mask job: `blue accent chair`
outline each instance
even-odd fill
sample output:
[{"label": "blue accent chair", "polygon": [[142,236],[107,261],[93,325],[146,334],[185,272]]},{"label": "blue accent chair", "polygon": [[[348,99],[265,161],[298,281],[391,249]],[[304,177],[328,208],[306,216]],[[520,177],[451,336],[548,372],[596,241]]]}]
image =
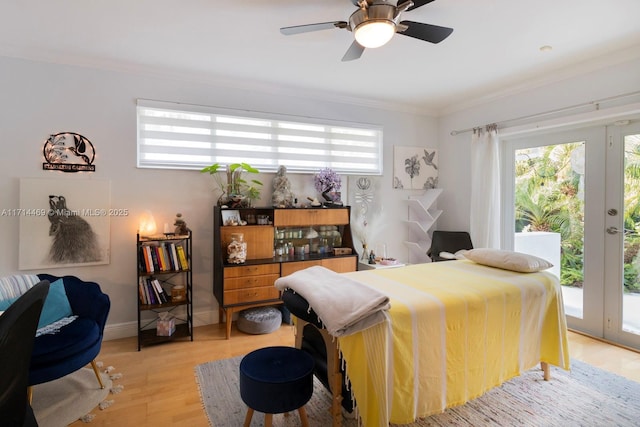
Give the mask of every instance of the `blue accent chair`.
[{"label": "blue accent chair", "polygon": [[[110,300],[97,283],[84,281],[74,276],[67,275],[62,277],[66,294],[73,313],[78,316],[76,320],[60,329],[57,333],[43,335],[36,337],[32,354],[29,377],[29,386],[51,381],[67,375],[87,365],[91,364],[101,388],[104,388],[95,360],[100,351],[105,327],[110,308]],[[49,274],[38,274],[39,279],[52,283],[61,278]]]}]

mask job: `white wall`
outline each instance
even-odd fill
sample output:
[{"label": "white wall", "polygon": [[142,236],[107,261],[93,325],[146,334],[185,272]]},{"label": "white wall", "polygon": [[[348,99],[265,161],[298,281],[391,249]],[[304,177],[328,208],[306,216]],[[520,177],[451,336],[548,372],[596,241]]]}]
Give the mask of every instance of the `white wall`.
[{"label": "white wall", "polygon": [[[640,60],[637,58],[623,62],[613,63],[609,66],[559,81],[522,91],[440,117],[438,121],[440,168],[440,184],[444,191],[437,206],[445,212],[439,221],[438,228],[446,230],[469,230],[470,204],[470,157],[466,154],[470,152],[471,133],[467,132],[452,136],[451,131],[462,130],[497,122],[507,122],[508,126],[520,125],[525,123],[508,123],[514,119],[529,115],[533,115],[629,93],[640,91]],[[586,111],[575,110],[571,114]],[[637,96],[633,102],[638,102]]]},{"label": "white wall", "polygon": [[[135,99],[144,98],[369,123],[384,126],[384,171],[379,194],[384,206],[377,240],[386,242],[389,255],[405,262],[409,253],[402,243],[408,231],[402,221],[408,214],[404,199],[419,192],[392,189],[393,145],[438,147],[440,162],[440,187],[444,189],[437,206],[444,211],[438,222],[439,229],[469,230],[469,158],[470,132],[451,137],[451,131],[514,118],[635,91],[640,88],[640,59],[633,60],[502,98],[438,118],[366,106],[316,100],[279,94],[277,90],[244,90],[161,77],[4,58],[0,58],[0,123],[3,151],[0,173],[0,210],[19,207],[19,179],[23,177],[77,180],[105,179],[111,181],[111,207],[129,209],[131,216],[111,219],[111,259],[109,265],[51,269],[46,272],[59,275],[71,274],[100,283],[113,301],[106,338],[134,335],[136,318],[136,270],[135,237],[138,217],[146,208],[153,212],[159,224],[171,223],[177,212],[182,212],[194,235],[194,312],[196,325],[217,322],[217,304],[212,295],[212,208],[214,201],[211,177],[195,171],[147,170],[135,167],[136,143]],[[65,131],[80,133],[91,140],[97,150],[96,173],[70,174],[42,171],[42,147],[49,134]],[[0,217],[0,275],[23,273],[18,268],[19,217]],[[291,175],[293,190],[299,194],[314,193],[311,175]],[[271,176],[262,175],[265,187],[260,205],[270,205]]]},{"label": "white wall", "polygon": [[[19,179],[24,177],[72,180],[105,179],[111,181],[111,207],[129,209],[130,216],[111,218],[111,259],[108,265],[50,269],[46,272],[57,275],[71,274],[100,283],[104,291],[110,295],[112,303],[106,334],[107,338],[134,335],[136,318],[136,265],[135,238],[139,216],[145,209],[152,211],[161,228],[164,222],[172,223],[176,213],[181,212],[194,234],[194,312],[196,325],[217,322],[217,303],[212,293],[212,208],[214,201],[212,178],[196,171],[150,170],[136,168],[136,98],[144,98],[369,123],[384,126],[384,174],[379,195],[385,202],[379,240],[386,242],[389,254],[404,262],[409,254],[403,244],[407,231],[401,220],[407,216],[406,204],[399,202],[415,192],[392,189],[393,145],[435,147],[437,138],[437,124],[435,118],[359,105],[351,105],[280,95],[275,90],[268,93],[206,85],[183,80],[6,58],[0,58],[0,125],[3,151],[0,172],[0,210],[19,208]],[[96,148],[96,172],[75,174],[42,171],[42,146],[49,135],[57,132],[77,132],[88,138]],[[0,274],[38,273],[46,271],[18,271],[19,217],[0,217]],[[316,196],[310,175],[290,176],[294,192]],[[270,205],[272,175],[262,175],[265,186],[260,205]]]}]

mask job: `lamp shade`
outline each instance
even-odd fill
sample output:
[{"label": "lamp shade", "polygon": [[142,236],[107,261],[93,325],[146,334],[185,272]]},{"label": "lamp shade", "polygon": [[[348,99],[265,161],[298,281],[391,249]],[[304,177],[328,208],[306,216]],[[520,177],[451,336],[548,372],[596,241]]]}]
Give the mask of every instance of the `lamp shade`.
[{"label": "lamp shade", "polygon": [[350,27],[354,33],[355,39],[360,45],[366,48],[374,48],[379,47],[387,43],[394,35],[396,28],[396,24],[395,20],[396,14],[396,6],[382,2],[375,2],[367,8],[360,8],[350,16],[349,21]]},{"label": "lamp shade", "polygon": [[139,220],[139,227],[138,231],[141,236],[151,236],[155,234],[157,230],[157,226],[154,217],[150,211],[145,211],[140,215]]},{"label": "lamp shade", "polygon": [[384,20],[377,20],[373,21],[366,21],[359,25],[355,30],[355,39],[360,45],[366,48],[376,48],[382,46],[391,40],[395,32],[395,25],[392,21]]}]

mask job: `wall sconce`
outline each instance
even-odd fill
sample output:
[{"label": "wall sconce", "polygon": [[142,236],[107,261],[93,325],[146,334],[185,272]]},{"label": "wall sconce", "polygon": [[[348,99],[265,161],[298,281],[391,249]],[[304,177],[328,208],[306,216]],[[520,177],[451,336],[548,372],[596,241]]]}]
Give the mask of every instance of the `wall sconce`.
[{"label": "wall sconce", "polygon": [[154,217],[150,211],[146,210],[140,215],[139,220],[139,226],[138,233],[142,236],[151,236],[155,235],[157,230],[157,226]]}]

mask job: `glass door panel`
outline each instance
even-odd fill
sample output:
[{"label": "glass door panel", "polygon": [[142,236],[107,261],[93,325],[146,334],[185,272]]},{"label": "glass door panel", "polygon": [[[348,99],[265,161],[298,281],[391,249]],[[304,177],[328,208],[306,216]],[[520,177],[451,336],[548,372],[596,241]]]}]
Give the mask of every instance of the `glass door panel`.
[{"label": "glass door panel", "polygon": [[562,286],[563,296],[568,326],[598,336],[602,336],[603,294],[603,238],[604,216],[601,209],[604,204],[604,127],[506,140],[505,174],[511,174],[512,180],[505,180],[505,191],[503,198],[505,205],[514,207],[510,215],[505,216],[505,236],[504,247],[546,258],[555,265],[550,271],[558,277]]},{"label": "glass door panel", "polygon": [[584,249],[584,211],[585,141],[570,142],[515,150],[515,227],[514,250],[542,257],[553,263],[554,267],[550,271],[560,279],[562,287],[566,313],[577,318],[583,319]]},{"label": "glass door panel", "polygon": [[607,128],[608,137],[607,158],[607,206],[605,253],[605,304],[604,335],[606,339],[640,349],[640,124],[622,126],[611,126]]}]

